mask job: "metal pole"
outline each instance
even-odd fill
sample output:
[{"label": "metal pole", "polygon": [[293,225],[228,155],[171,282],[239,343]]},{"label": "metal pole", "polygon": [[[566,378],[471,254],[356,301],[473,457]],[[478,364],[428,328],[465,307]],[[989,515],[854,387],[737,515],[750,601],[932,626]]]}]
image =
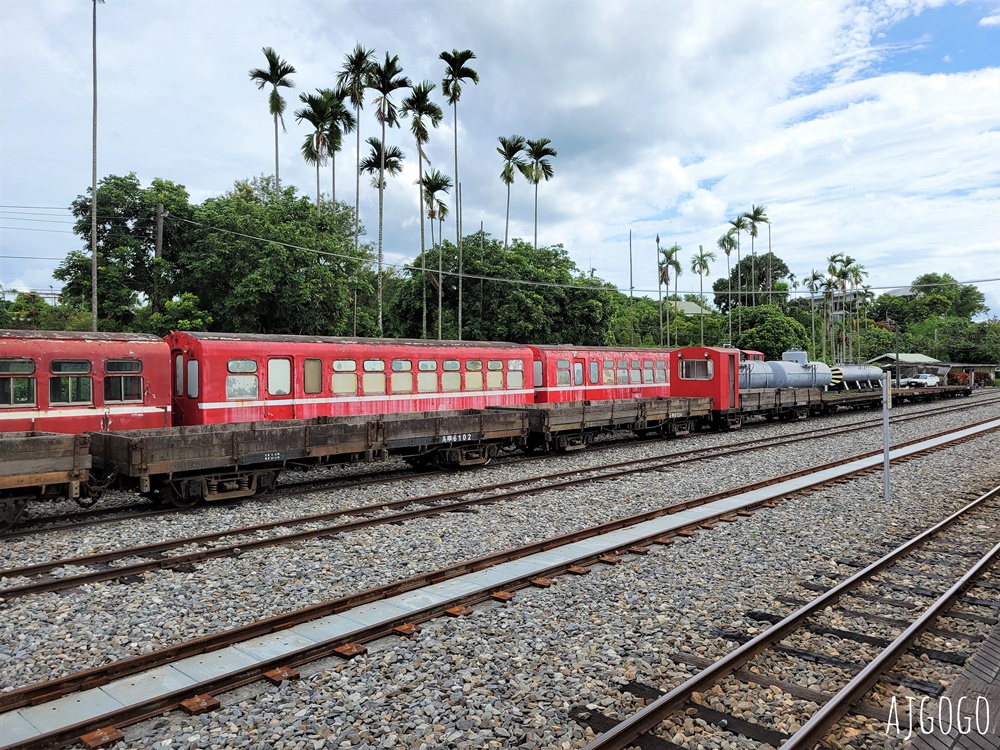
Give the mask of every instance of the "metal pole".
[{"label": "metal pole", "polygon": [[92,321],[92,331],[96,332],[98,328],[98,296],[97,292],[98,274],[97,243],[97,98],[97,43],[96,39],[97,27],[97,0],[93,0],[93,28],[92,41],[93,51],[92,56],[93,74],[93,141],[91,213],[91,303]]},{"label": "metal pole", "polygon": [[884,377],[883,382],[883,487],[884,500],[888,503],[891,497],[890,464],[889,412],[891,405],[891,394],[890,377]]},{"label": "metal pole", "polygon": [[[463,287],[462,283],[463,263],[463,249],[460,235],[458,246],[458,334],[458,340],[462,341],[462,307]],[[461,233],[462,194],[460,182],[457,187],[457,192],[456,197],[458,208],[457,224]]]},{"label": "metal pole", "polygon": [[[155,229],[154,260],[162,258],[163,229],[163,223],[165,212],[164,207],[162,203],[158,203],[156,207],[155,218],[156,218]],[[153,281],[151,308],[154,313],[159,311],[159,299],[158,280],[159,274],[158,265],[154,262],[152,271]]]},{"label": "metal pole", "polygon": [[899,338],[898,323],[893,321],[895,336],[896,360],[896,387],[901,388],[900,362],[899,345]]},{"label": "metal pole", "polygon": [[634,291],[633,276],[632,249],[632,232],[630,228],[629,241],[630,280],[630,345],[635,347],[635,340],[634,342],[635,332],[634,310],[633,299],[633,289]]}]

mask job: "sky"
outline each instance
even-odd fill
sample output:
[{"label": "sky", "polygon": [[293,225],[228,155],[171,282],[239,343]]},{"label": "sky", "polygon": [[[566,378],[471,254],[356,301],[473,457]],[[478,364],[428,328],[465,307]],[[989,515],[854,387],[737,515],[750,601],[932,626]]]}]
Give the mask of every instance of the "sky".
[{"label": "sky", "polygon": [[[144,186],[157,177],[185,185],[194,203],[226,192],[236,181],[274,172],[274,138],[266,91],[259,91],[247,73],[266,64],[261,49],[269,45],[296,68],[279,146],[281,182],[314,197],[315,170],[298,151],[309,128],[294,119],[299,94],[333,86],[345,56],[358,44],[395,56],[412,82],[431,80],[446,116],[425,149],[435,168],[454,176],[454,114],[441,95],[442,51],[472,49],[479,85],[465,84],[457,107],[464,233],[480,228],[503,240],[507,192],[500,178],[499,135],[551,139],[554,177],[538,186],[538,242],[563,245],[577,266],[634,293],[656,297],[656,246],[682,245],[681,293],[699,291],[690,260],[700,247],[717,252],[704,288],[726,273],[726,257],[715,245],[731,219],[755,205],[767,207],[771,248],[801,280],[839,251],[863,264],[874,292],[907,285],[923,272],[945,273],[979,286],[993,315],[1000,315],[1000,0],[492,0],[353,0],[141,0],[109,0],[98,6],[98,175],[135,173]],[[85,247],[72,230],[68,205],[90,186],[92,150],[92,3],[80,0],[1,0],[0,36],[0,288],[59,292],[52,273],[67,252]],[[405,264],[420,252],[417,167],[408,121],[387,137],[407,155],[404,170],[385,190],[384,245],[387,263]],[[510,193],[510,235],[533,241],[533,189],[519,176]],[[354,138],[349,136],[337,161],[337,199],[354,205]],[[362,177],[360,212],[370,240],[377,239],[377,191]],[[370,92],[361,115],[361,148],[378,131]],[[756,249],[767,250],[767,228],[762,226]],[[321,185],[330,191],[328,166]]]}]

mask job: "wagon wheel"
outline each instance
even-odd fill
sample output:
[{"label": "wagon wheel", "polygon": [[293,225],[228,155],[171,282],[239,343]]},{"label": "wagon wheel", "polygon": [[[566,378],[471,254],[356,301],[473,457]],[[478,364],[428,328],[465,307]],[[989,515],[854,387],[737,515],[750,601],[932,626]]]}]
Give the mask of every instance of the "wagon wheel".
[{"label": "wagon wheel", "polygon": [[176,507],[177,508],[188,508],[192,507],[200,502],[201,498],[197,497],[191,498],[180,495],[172,483],[166,483],[154,492],[154,501],[159,505]]}]

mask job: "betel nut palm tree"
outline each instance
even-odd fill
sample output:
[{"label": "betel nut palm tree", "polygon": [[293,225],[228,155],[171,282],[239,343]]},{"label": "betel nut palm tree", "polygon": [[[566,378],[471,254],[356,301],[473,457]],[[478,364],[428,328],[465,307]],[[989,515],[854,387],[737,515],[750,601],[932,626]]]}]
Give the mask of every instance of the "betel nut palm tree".
[{"label": "betel nut palm tree", "polygon": [[446,64],[445,75],[442,81],[442,90],[446,97],[449,105],[453,106],[454,124],[456,204],[456,242],[459,264],[458,287],[458,339],[462,340],[462,268],[463,252],[461,233],[462,229],[461,186],[459,175],[457,140],[457,105],[462,93],[461,83],[465,81],[471,81],[477,85],[479,81],[478,73],[466,64],[477,57],[470,49],[461,51],[454,49],[450,53],[446,51],[441,52],[438,58]]},{"label": "betel nut palm tree", "polygon": [[[412,85],[410,79],[404,76],[397,56],[391,56],[387,52],[383,63],[374,65],[369,69],[367,87],[375,91],[377,95],[374,102],[376,109],[376,119],[381,126],[381,147],[379,152],[383,159],[387,156],[386,137],[386,128],[399,126],[399,118],[397,106],[391,99],[392,94]],[[382,274],[383,252],[383,215],[385,179],[385,166],[383,162],[378,181],[379,193],[378,273],[378,326],[379,336],[384,336],[383,321],[383,287]]]},{"label": "betel nut palm tree", "polygon": [[436,129],[443,118],[443,112],[440,106],[429,97],[436,85],[429,81],[424,81],[412,88],[410,95],[402,101],[401,114],[405,117],[409,117],[411,122],[411,131],[415,140],[418,157],[418,194],[420,221],[421,272],[422,292],[422,337],[427,338],[427,290],[425,245],[423,167],[424,160],[431,164],[424,153],[423,146],[429,142],[428,124]]},{"label": "betel nut palm tree", "polygon": [[354,247],[356,255],[358,250],[360,225],[359,203],[360,193],[360,163],[361,159],[360,140],[360,111],[363,107],[365,91],[367,87],[369,71],[374,62],[375,49],[365,49],[359,42],[352,52],[345,55],[343,65],[336,79],[338,86],[343,88],[355,110],[356,131],[356,170],[355,237]]},{"label": "betel nut palm tree", "polygon": [[[683,251],[680,245],[675,243],[672,247],[660,251],[661,255],[659,269],[659,281],[663,283],[667,289],[668,300],[666,316],[667,336],[667,346],[670,346],[669,329],[670,322],[669,311],[670,307],[669,290],[671,271],[673,271],[676,290],[677,278],[681,273],[680,254]],[[674,344],[677,344],[676,335]]]},{"label": "betel nut palm tree", "polygon": [[295,112],[296,122],[306,121],[313,127],[313,131],[307,135],[301,148],[301,152],[305,161],[316,166],[316,211],[320,212],[320,166],[324,163],[329,152],[329,125],[331,117],[331,101],[320,92],[315,94],[301,93],[299,99],[305,106]]},{"label": "betel nut palm tree", "polygon": [[526,162],[518,168],[529,183],[534,185],[534,247],[537,251],[538,185],[542,180],[548,181],[554,176],[554,170],[548,158],[557,156],[556,150],[550,147],[551,140],[545,137],[537,140],[526,140]]},{"label": "betel nut palm tree", "polygon": [[428,217],[431,221],[432,239],[433,245],[433,222],[436,218],[439,222],[438,243],[438,275],[437,279],[438,295],[438,340],[442,340],[443,332],[442,328],[443,306],[443,241],[441,235],[443,220],[447,214],[447,206],[439,196],[441,194],[447,194],[452,186],[452,180],[435,168],[422,177],[422,185],[424,192],[424,199],[428,207]]},{"label": "betel nut palm tree", "polygon": [[250,78],[256,83],[259,90],[263,90],[265,86],[270,85],[271,89],[269,96],[269,112],[274,117],[275,139],[275,186],[276,194],[280,192],[278,125],[280,120],[283,132],[284,128],[283,114],[285,107],[285,101],[277,89],[284,87],[294,88],[294,81],[289,77],[297,71],[292,65],[280,58],[273,48],[265,46],[262,50],[267,62],[267,69],[252,69],[249,73]]},{"label": "betel nut palm tree", "polygon": [[741,250],[741,233],[748,230],[747,222],[744,215],[741,214],[729,222],[731,227],[730,232],[735,232],[737,254],[738,284],[738,291],[737,298],[739,306],[738,311],[738,336],[742,336],[742,308],[744,304],[742,277]]},{"label": "betel nut palm tree", "polygon": [[[709,261],[715,261],[715,254],[710,251],[704,251],[703,246],[699,245],[699,253],[691,257],[691,271],[699,274],[700,284],[700,291],[699,296],[703,298],[703,280],[705,276],[709,275]],[[699,314],[701,326],[700,341],[702,346],[704,346],[704,312],[702,309]],[[701,300],[698,305],[701,306]]]},{"label": "betel nut palm tree", "polygon": [[725,253],[727,260],[727,301],[728,335],[729,343],[732,344],[732,321],[731,316],[733,301],[731,283],[731,275],[730,260],[731,252],[736,248],[736,241],[734,237],[735,229],[731,229],[717,239],[717,247]]},{"label": "betel nut palm tree", "polygon": [[766,206],[758,206],[751,204],[751,210],[743,214],[746,221],[747,230],[751,238],[751,244],[752,266],[751,271],[753,280],[752,297],[752,305],[757,306],[757,290],[758,284],[757,280],[755,263],[756,259],[755,254],[754,240],[758,235],[759,225],[769,223],[769,219],[766,215]]},{"label": "betel nut palm tree", "polygon": [[510,190],[515,178],[515,169],[520,170],[523,165],[522,154],[526,147],[526,139],[522,136],[515,134],[509,137],[500,136],[498,139],[500,144],[496,150],[505,159],[501,175],[501,180],[507,187],[507,195],[505,221],[505,230],[504,249],[506,253],[508,247],[509,225]]},{"label": "betel nut palm tree", "polygon": [[326,88],[318,90],[319,94],[327,100],[330,108],[329,119],[327,126],[327,152],[331,160],[331,203],[336,204],[336,154],[342,149],[343,135],[355,131],[357,124],[356,118],[344,104],[349,95],[346,88],[338,85],[335,89]]},{"label": "betel nut palm tree", "polygon": [[815,296],[820,289],[820,284],[824,276],[817,269],[812,269],[806,278],[804,283],[810,294],[811,320],[811,336],[812,346],[811,355],[814,359],[817,355],[816,347],[815,322]]}]

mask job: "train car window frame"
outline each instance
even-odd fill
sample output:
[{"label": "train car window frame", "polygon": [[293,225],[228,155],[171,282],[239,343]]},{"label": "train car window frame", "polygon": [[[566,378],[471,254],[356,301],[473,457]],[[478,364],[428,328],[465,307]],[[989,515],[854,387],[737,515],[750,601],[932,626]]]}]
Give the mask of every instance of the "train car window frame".
[{"label": "train car window frame", "polygon": [[544,378],[543,363],[539,360],[534,360],[534,383],[535,387],[541,387],[544,382]]},{"label": "train car window frame", "polygon": [[[438,393],[438,380],[436,371],[423,370],[417,372],[417,391],[420,393]],[[434,366],[438,363],[433,362]],[[422,361],[420,365],[425,364]]]},{"label": "train car window frame", "polygon": [[600,363],[595,360],[589,363],[589,381],[591,385],[595,385],[599,384],[601,375],[600,370]]},{"label": "train car window frame", "polygon": [[257,400],[259,396],[259,380],[257,374],[229,374],[226,379],[226,397],[227,401],[236,401]]},{"label": "train car window frame", "polygon": [[444,360],[442,363],[442,370],[445,372],[459,372],[461,369],[461,364],[459,360]]},{"label": "train car window frame", "polygon": [[503,360],[488,360],[487,365],[487,369],[490,371],[501,371],[504,369],[504,365]]},{"label": "train car window frame", "polygon": [[[462,372],[448,369],[449,361],[443,362],[445,371],[441,373],[441,392],[458,392],[462,390]],[[456,365],[459,362],[454,361]]]},{"label": "train car window frame", "polygon": [[143,391],[143,378],[136,373],[142,373],[142,361],[123,359],[121,360],[106,360],[104,364],[104,403],[140,403],[144,402]]},{"label": "train car window frame", "polygon": [[331,390],[334,395],[357,395],[358,391],[358,374],[354,371],[334,371],[331,376]]},{"label": "train car window frame", "polygon": [[412,362],[409,360],[400,360],[399,359],[391,361],[391,370],[394,372],[410,372],[412,369]]},{"label": "train car window frame", "polygon": [[93,404],[93,378],[89,376],[69,375],[63,375],[49,378],[49,403],[67,405]]},{"label": "train car window frame", "polygon": [[174,363],[174,395],[179,398],[183,396],[184,392],[183,382],[184,372],[184,361],[183,354],[179,352],[175,354]]},{"label": "train car window frame", "polygon": [[627,385],[629,381],[628,369],[626,360],[617,360],[617,376],[616,381],[618,385]]},{"label": "train car window frame", "polygon": [[418,360],[418,370],[422,372],[436,372],[438,369],[438,362],[435,360]]},{"label": "train car window frame", "polygon": [[655,383],[667,383],[667,367],[665,361],[657,360],[655,364]]},{"label": "train car window frame", "polygon": [[29,358],[4,358],[0,360],[0,375],[22,375],[26,376],[35,374],[36,366],[34,360]]},{"label": "train car window frame", "polygon": [[[362,376],[362,395],[386,395],[387,379],[384,371],[365,371]],[[384,362],[381,362],[384,368]]]},{"label": "train car window frame", "polygon": [[278,358],[271,358],[267,360],[267,385],[268,395],[275,396],[292,396],[292,362],[290,358]]},{"label": "train car window frame", "polygon": [[478,360],[466,360],[466,372],[475,371],[480,371],[483,369],[483,365],[482,360],[476,359]]},{"label": "train car window frame", "polygon": [[306,358],[303,362],[303,390],[305,394],[312,395],[318,394],[322,392],[323,375],[322,368],[322,360],[317,358]]},{"label": "train car window frame", "polygon": [[583,362],[573,362],[573,384],[576,386],[580,386],[584,385],[584,366]]},{"label": "train car window frame", "polygon": [[644,367],[642,371],[642,382],[648,384],[654,382],[654,371],[652,367],[652,361],[649,368]]},{"label": "train car window frame", "polygon": [[504,382],[503,374],[504,364],[503,360],[487,360],[486,387],[487,390],[502,390]]},{"label": "train car window frame", "polygon": [[408,394],[413,392],[413,374],[409,371],[393,371],[390,376],[390,389],[393,394],[399,393]]},{"label": "train car window frame", "polygon": [[710,380],[714,379],[714,362],[710,359],[683,359],[678,361],[678,374],[681,379],[686,380]]},{"label": "train car window frame", "polygon": [[381,372],[384,373],[386,369],[385,361],[380,359],[363,360],[363,371],[366,373],[377,373]]},{"label": "train car window frame", "polygon": [[479,370],[466,370],[465,375],[465,390],[470,391],[480,391],[484,390],[483,383],[483,373],[481,370],[481,361]]},{"label": "train car window frame", "polygon": [[92,370],[92,363],[88,360],[54,360],[50,362],[50,373],[60,375],[88,375]]},{"label": "train car window frame", "polygon": [[570,365],[570,360],[556,360],[556,386],[570,386],[571,382]]},{"label": "train car window frame", "polygon": [[37,384],[34,375],[36,368],[34,360],[27,358],[6,358],[0,360],[0,394],[0,408],[11,407],[33,406],[37,404]]},{"label": "train car window frame", "polygon": [[187,370],[186,374],[187,386],[187,395],[189,398],[196,399],[199,397],[200,389],[200,368],[198,359],[189,359],[187,362]]},{"label": "train car window frame", "polygon": [[258,364],[256,360],[243,358],[245,359],[232,359],[227,362],[227,372],[235,374],[241,374],[256,373],[258,370]]},{"label": "train car window frame", "polygon": [[357,364],[356,360],[344,359],[334,360],[332,364],[332,368],[335,373],[357,372]]}]

